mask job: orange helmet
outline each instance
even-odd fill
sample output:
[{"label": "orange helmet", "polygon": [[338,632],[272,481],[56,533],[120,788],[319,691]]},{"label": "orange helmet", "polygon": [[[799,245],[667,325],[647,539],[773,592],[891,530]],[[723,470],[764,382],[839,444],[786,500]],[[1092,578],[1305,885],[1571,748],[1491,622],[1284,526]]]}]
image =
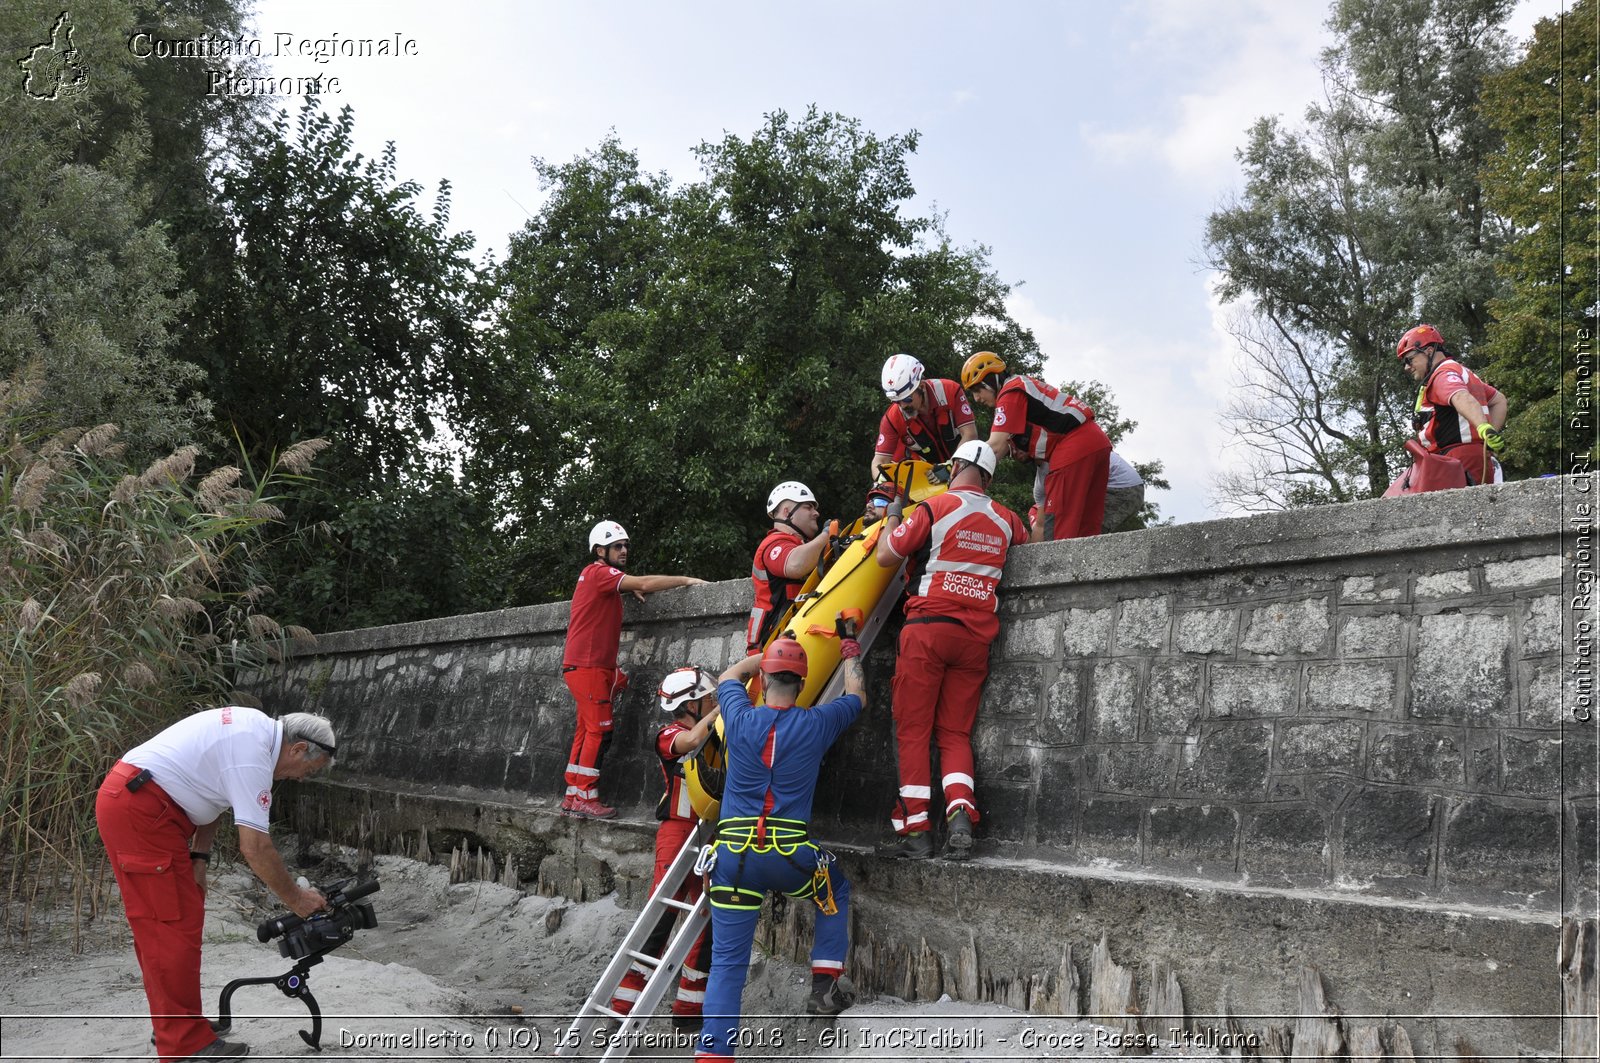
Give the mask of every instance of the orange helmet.
[{"label": "orange helmet", "polygon": [[761,670],[769,674],[792,673],[803,679],[807,676],[807,658],[806,651],[800,643],[791,638],[777,638],[765,651],[760,666]]},{"label": "orange helmet", "polygon": [[1007,372],[1007,364],[992,352],[980,351],[968,358],[961,368],[961,381],[963,388],[969,390],[983,382],[985,378],[992,374],[1003,374]]},{"label": "orange helmet", "polygon": [[1439,331],[1432,325],[1422,324],[1407,331],[1401,338],[1397,347],[1397,357],[1403,359],[1412,351],[1435,347],[1443,349],[1444,341]]}]

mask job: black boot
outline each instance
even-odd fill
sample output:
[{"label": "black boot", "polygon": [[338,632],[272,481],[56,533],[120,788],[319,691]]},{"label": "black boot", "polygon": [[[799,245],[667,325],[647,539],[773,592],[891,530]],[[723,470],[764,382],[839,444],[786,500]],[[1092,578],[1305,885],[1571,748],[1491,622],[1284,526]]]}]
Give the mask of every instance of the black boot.
[{"label": "black boot", "polygon": [[855,994],[850,984],[840,978],[828,975],[813,975],[813,987],[805,1009],[808,1014],[820,1016],[835,1016],[853,1005],[855,1001]]},{"label": "black boot", "polygon": [[919,831],[904,835],[897,835],[876,847],[875,852],[879,857],[921,860],[931,860],[934,855],[934,846],[931,831]]},{"label": "black boot", "polygon": [[972,825],[968,812],[963,808],[959,808],[949,817],[947,845],[944,855],[948,861],[964,861],[971,858],[973,844]]}]

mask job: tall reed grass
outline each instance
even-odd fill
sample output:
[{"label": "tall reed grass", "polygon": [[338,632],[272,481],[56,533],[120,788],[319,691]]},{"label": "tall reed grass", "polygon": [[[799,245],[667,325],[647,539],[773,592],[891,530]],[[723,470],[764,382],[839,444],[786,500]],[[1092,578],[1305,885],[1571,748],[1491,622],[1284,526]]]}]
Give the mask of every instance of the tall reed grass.
[{"label": "tall reed grass", "polygon": [[103,774],[120,754],[180,717],[226,698],[235,672],[279,656],[286,639],[311,638],[305,629],[281,626],[262,609],[272,590],[255,578],[259,553],[282,529],[281,494],[306,478],[323,440],[304,441],[285,450],[266,470],[228,465],[195,477],[198,448],[184,447],[139,470],[127,465],[113,425],[38,433],[29,420],[32,397],[28,384],[0,382],[0,696],[0,888],[6,936],[25,935],[40,904],[58,910],[70,900],[74,932],[99,909],[104,857],[93,822],[93,796]]}]

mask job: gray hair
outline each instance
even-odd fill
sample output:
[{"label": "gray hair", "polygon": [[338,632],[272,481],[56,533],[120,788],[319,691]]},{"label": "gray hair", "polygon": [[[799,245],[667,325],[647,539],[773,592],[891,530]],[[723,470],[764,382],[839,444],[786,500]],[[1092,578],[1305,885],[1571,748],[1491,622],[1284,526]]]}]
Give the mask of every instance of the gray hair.
[{"label": "gray hair", "polygon": [[331,722],[324,717],[308,713],[297,712],[285,715],[280,719],[283,729],[283,744],[288,745],[298,741],[308,741],[312,747],[327,757],[329,768],[333,763],[333,752],[336,748],[336,738]]}]

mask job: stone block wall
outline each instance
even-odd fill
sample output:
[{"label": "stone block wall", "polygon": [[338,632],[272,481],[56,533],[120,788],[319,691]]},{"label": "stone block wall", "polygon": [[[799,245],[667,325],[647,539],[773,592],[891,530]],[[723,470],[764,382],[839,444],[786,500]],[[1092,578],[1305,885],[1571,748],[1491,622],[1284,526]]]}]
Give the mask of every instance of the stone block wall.
[{"label": "stone block wall", "polygon": [[[1575,481],[1551,479],[1022,547],[1008,565],[1002,596],[1002,621],[976,731],[981,846],[994,853],[1230,884],[1361,891],[1369,895],[1482,901],[1556,911],[1561,893],[1594,881],[1593,856],[1582,843],[1595,824],[1594,727],[1574,721],[1562,654],[1571,621],[1562,592],[1561,508]],[[568,606],[559,604],[332,635],[253,684],[274,710],[310,709],[331,715],[341,735],[341,771],[558,800],[573,716],[558,668]],[[648,740],[659,721],[654,688],[666,670],[686,662],[721,669],[741,654],[750,586],[743,580],[628,601],[621,660],[635,680],[621,698],[601,792],[608,801],[642,809],[660,790]],[[872,705],[826,761],[815,807],[819,834],[865,842],[883,831],[896,787],[889,703],[893,630],[868,655]]]}]

